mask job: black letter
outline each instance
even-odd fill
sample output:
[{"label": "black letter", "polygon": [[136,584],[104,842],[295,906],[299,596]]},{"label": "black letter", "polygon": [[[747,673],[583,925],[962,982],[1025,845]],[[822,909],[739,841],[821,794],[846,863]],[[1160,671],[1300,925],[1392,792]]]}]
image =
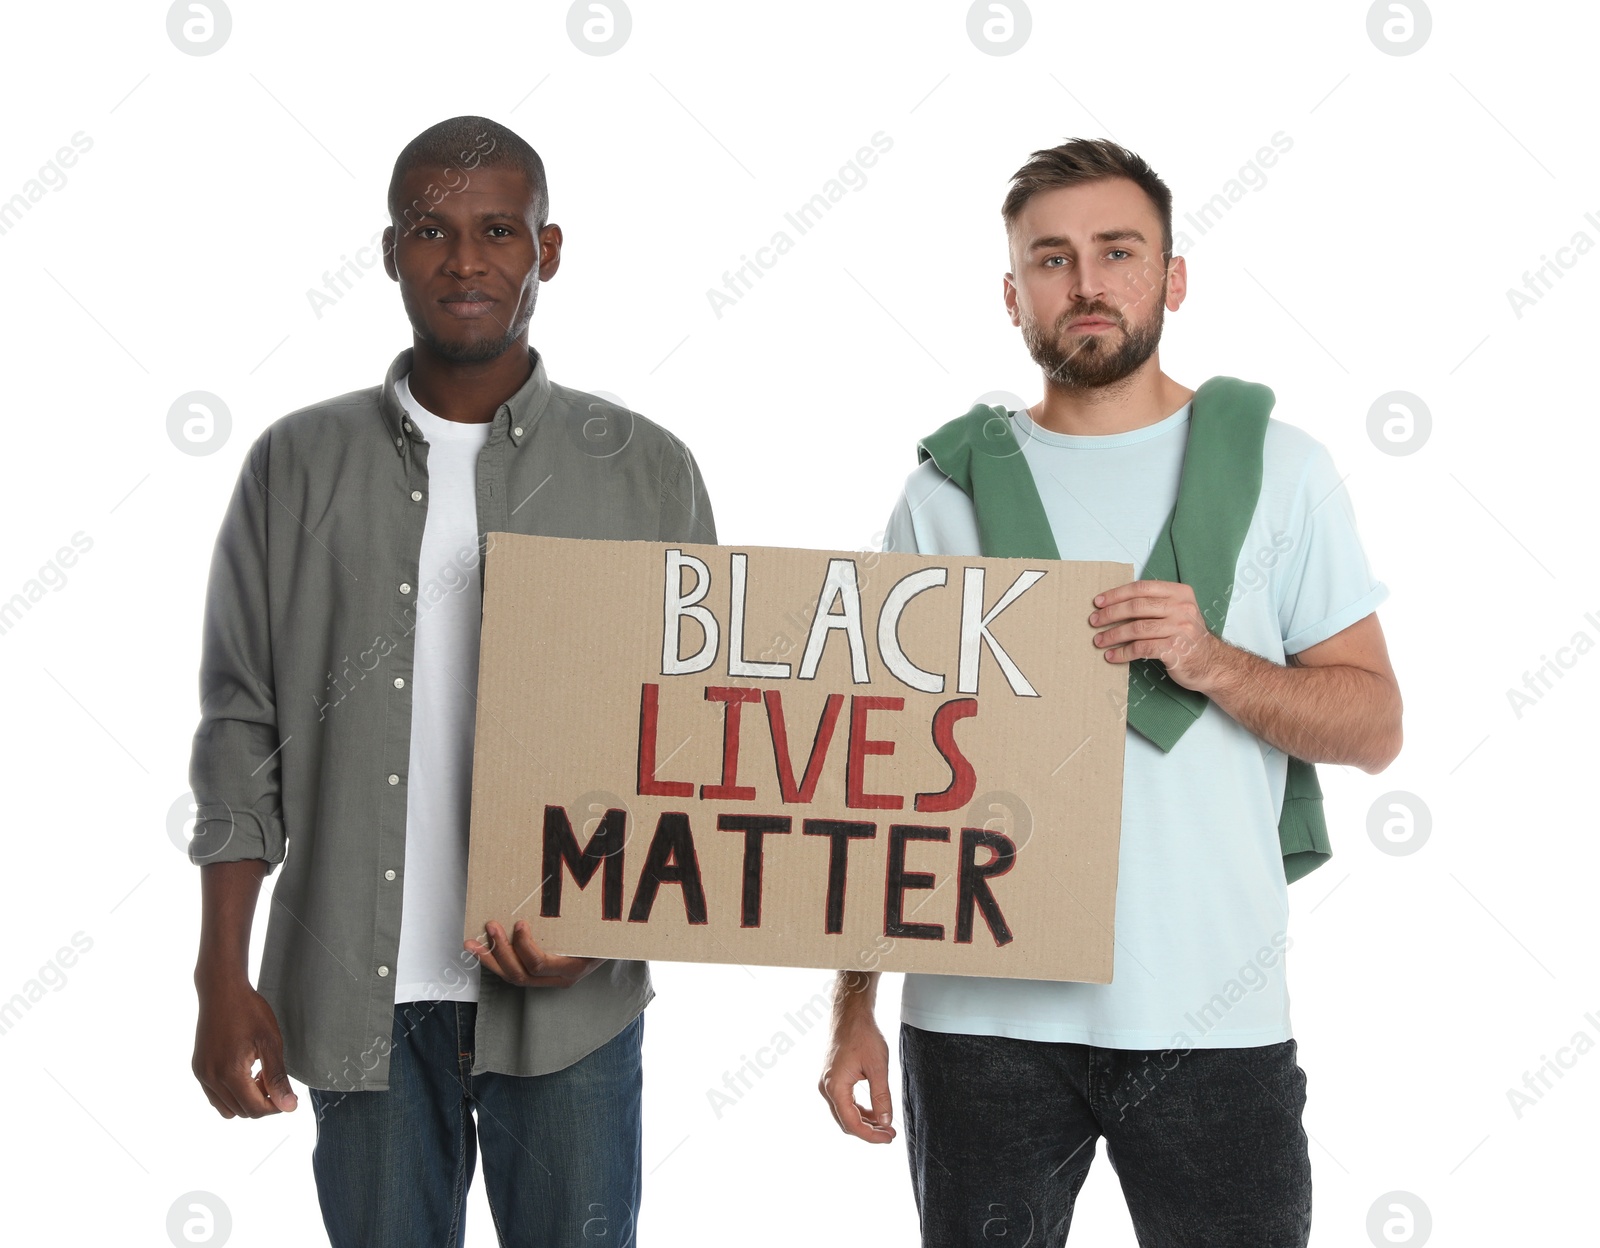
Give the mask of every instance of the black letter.
[{"label": "black letter", "polygon": [[[998,832],[979,828],[963,828],[961,836],[961,856],[958,881],[958,902],[955,939],[957,943],[970,943],[973,937],[974,903],[981,910],[997,946],[1002,946],[1014,939],[987,881],[1008,872],[1015,863],[1016,846],[1010,838]],[[976,850],[981,845],[991,850],[995,856],[981,867],[976,864]]]},{"label": "black letter", "polygon": [[562,866],[569,868],[578,887],[583,889],[603,862],[602,920],[621,920],[623,876],[623,853],[626,837],[626,811],[619,809],[608,809],[585,847],[580,851],[567,813],[562,806],[546,805],[544,818],[541,917],[559,917],[561,912]]},{"label": "black letter", "polygon": [[874,839],[877,826],[872,823],[834,820],[806,819],[803,824],[804,835],[827,836],[831,838],[828,882],[825,915],[825,932],[832,935],[842,932],[845,899],[848,844],[850,839]]},{"label": "black letter", "polygon": [[723,814],[718,817],[718,830],[744,831],[743,882],[741,908],[741,928],[756,928],[760,926],[764,851],[763,836],[767,833],[788,834],[791,830],[792,820],[786,816]]},{"label": "black letter", "polygon": [[889,937],[937,940],[944,940],[943,924],[911,923],[903,921],[904,894],[907,889],[932,889],[935,877],[926,872],[906,872],[905,867],[906,842],[910,840],[949,842],[949,827],[895,824],[890,826],[890,839],[886,883],[884,934]]},{"label": "black letter", "polygon": [[629,922],[648,922],[659,886],[663,883],[676,883],[681,886],[688,921],[692,924],[705,924],[707,920],[706,901],[688,816],[681,812],[663,812],[659,818],[628,916]]}]

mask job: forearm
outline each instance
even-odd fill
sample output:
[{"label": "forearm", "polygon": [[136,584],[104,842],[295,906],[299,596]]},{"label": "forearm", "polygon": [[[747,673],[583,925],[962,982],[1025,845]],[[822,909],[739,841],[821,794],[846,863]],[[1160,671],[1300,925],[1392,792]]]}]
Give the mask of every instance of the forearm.
[{"label": "forearm", "polygon": [[856,1016],[863,1010],[870,1018],[874,1012],[877,987],[881,972],[876,971],[842,970],[837,973],[833,994],[833,1020],[835,1027],[845,1020]]},{"label": "forearm", "polygon": [[209,864],[201,867],[202,913],[200,944],[195,971],[196,989],[203,992],[209,987],[226,984],[248,983],[250,937],[261,885],[271,865],[262,859],[246,859],[232,862]]},{"label": "forearm", "polygon": [[1195,687],[1247,730],[1289,755],[1312,763],[1352,764],[1371,774],[1382,770],[1397,755],[1400,744],[1400,699],[1393,684],[1377,673],[1348,665],[1282,666],[1218,640],[1216,657],[1205,680]]}]

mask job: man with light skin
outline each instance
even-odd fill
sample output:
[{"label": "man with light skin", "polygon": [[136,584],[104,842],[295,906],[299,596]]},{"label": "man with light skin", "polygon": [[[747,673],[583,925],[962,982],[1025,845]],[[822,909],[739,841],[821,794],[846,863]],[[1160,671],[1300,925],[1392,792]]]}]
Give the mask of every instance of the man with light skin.
[{"label": "man with light skin", "polygon": [[[1143,1248],[1305,1245],[1311,1225],[1311,1167],[1301,1119],[1306,1087],[1289,1021],[1283,954],[1287,947],[1287,883],[1277,827],[1288,759],[1382,772],[1401,749],[1401,699],[1375,609],[1388,590],[1369,573],[1341,479],[1322,445],[1275,417],[1265,426],[1262,479],[1221,636],[1210,631],[1191,585],[1144,579],[1109,587],[1082,605],[1103,662],[1160,661],[1173,682],[1213,702],[1167,753],[1128,729],[1112,979],[1108,985],[907,974],[899,1030],[909,1156],[924,1245],[1065,1243],[1075,1198],[1103,1135]],[[1114,560],[1142,568],[1178,494],[1194,390],[1163,373],[1157,349],[1165,315],[1181,308],[1188,284],[1185,259],[1171,255],[1171,192],[1140,157],[1107,141],[1074,140],[1035,154],[1014,177],[1003,208],[1011,263],[1003,284],[1005,307],[1043,373],[1044,398],[1009,418],[1063,559]],[[887,1045],[873,1014],[878,973],[840,972],[821,1092],[842,1131],[874,1144],[895,1138]],[[928,459],[912,474],[887,530],[885,549],[945,555],[982,554],[973,501]],[[854,1099],[864,1080],[870,1104]]]},{"label": "man with light skin", "polygon": [[[552,382],[529,330],[540,286],[558,273],[564,233],[551,222],[544,163],[522,137],[484,117],[464,116],[427,128],[401,150],[390,181],[383,257],[414,332],[382,383],[278,419],[252,444],[219,533],[207,591],[199,724],[189,770],[197,811],[190,856],[203,870],[194,1074],[221,1116],[254,1118],[297,1109],[291,1076],[309,1085],[318,1125],[312,1167],[333,1248],[434,1248],[465,1243],[464,1205],[480,1149],[496,1237],[506,1248],[634,1240],[640,1193],[643,1010],[654,994],[644,962],[568,956],[537,946],[523,919],[463,941],[484,556],[492,534],[715,543],[711,506],[692,454],[675,436],[626,408]],[[257,991],[248,977],[251,927],[263,880],[280,862]]]}]

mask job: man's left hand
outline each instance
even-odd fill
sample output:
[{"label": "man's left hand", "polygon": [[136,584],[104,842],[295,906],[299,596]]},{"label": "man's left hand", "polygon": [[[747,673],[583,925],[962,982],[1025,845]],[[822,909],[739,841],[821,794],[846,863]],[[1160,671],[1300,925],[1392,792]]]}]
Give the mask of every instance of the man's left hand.
[{"label": "man's left hand", "polygon": [[1162,662],[1173,679],[1184,687],[1202,692],[1219,674],[1224,658],[1225,644],[1208,630],[1190,585],[1159,581],[1135,581],[1096,595],[1089,623],[1103,630],[1094,635],[1094,645],[1104,650],[1107,661],[1125,663],[1135,659],[1153,659]]},{"label": "man's left hand", "polygon": [[491,921],[486,925],[487,941],[466,940],[463,947],[477,958],[481,966],[511,984],[521,987],[569,988],[584,978],[605,959],[559,955],[544,952],[533,939],[526,921],[517,919],[510,939],[499,922]]}]

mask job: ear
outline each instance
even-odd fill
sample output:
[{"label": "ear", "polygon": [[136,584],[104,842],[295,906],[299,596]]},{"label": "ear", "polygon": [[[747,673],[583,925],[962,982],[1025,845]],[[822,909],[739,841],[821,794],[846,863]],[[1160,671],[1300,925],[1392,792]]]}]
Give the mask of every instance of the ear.
[{"label": "ear", "polygon": [[399,282],[398,274],[394,258],[394,250],[396,239],[396,232],[394,226],[390,225],[383,230],[382,239],[382,252],[383,266],[386,273],[392,280]]},{"label": "ear", "polygon": [[1177,312],[1186,296],[1187,282],[1186,262],[1184,257],[1178,256],[1170,260],[1166,303],[1165,307],[1169,311]]},{"label": "ear", "polygon": [[1018,295],[1013,274],[1008,272],[1003,275],[1003,299],[1006,306],[1011,324],[1015,327],[1020,327],[1020,312],[1018,304]]},{"label": "ear", "polygon": [[539,267],[539,277],[541,282],[550,280],[559,269],[563,242],[563,234],[560,226],[552,223],[545,226],[539,233],[540,262]]}]

